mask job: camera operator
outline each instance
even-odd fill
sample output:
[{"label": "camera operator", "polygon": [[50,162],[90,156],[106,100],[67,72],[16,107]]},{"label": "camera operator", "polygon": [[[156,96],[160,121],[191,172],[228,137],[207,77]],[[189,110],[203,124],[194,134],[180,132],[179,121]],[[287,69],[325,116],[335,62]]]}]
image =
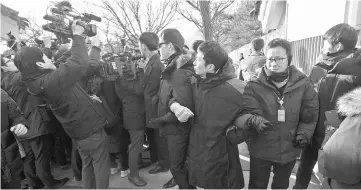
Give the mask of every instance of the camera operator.
[{"label": "camera operator", "polygon": [[95,103],[77,83],[85,73],[89,64],[85,46],[85,39],[81,36],[84,32],[84,28],[76,24],[78,20],[75,20],[72,25],[73,40],[71,51],[71,57],[67,60],[65,64],[60,64],[57,69],[52,62],[43,60],[43,53],[37,48],[24,47],[15,55],[15,64],[23,75],[23,80],[27,86],[30,92],[43,97],[50,106],[55,116],[61,123],[66,132],[75,142],[81,156],[83,165],[82,173],[83,183],[83,187],[87,189],[104,189],[108,188],[109,182],[109,164],[108,141],[107,136],[103,128],[107,122],[100,110],[95,109]]}]

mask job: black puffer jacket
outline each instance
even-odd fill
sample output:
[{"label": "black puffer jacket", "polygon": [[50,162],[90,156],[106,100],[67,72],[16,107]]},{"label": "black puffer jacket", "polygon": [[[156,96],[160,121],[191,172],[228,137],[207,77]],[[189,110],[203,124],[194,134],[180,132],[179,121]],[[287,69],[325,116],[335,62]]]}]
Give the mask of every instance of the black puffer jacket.
[{"label": "black puffer jacket", "polygon": [[[84,139],[88,137],[105,126],[107,122],[105,118],[101,115],[101,111],[96,109],[93,101],[85,91],[77,84],[84,75],[88,67],[89,63],[88,57],[86,53],[85,42],[83,37],[75,35],[73,39],[73,44],[71,50],[71,57],[67,59],[66,64],[60,64],[58,69],[39,76],[35,78],[31,78],[27,77],[25,83],[31,92],[35,94],[43,97],[50,106],[52,111],[56,117],[61,123],[65,131],[72,139],[79,140]],[[24,67],[22,72],[20,68],[21,73],[26,72]]]},{"label": "black puffer jacket", "polygon": [[194,91],[195,112],[194,121],[190,135],[188,164],[189,168],[189,180],[191,185],[197,186],[206,189],[240,189],[244,187],[244,182],[237,144],[232,143],[226,139],[226,131],[229,126],[233,125],[234,120],[239,116],[243,108],[243,93],[246,83],[237,79],[235,75],[235,71],[232,65],[230,58],[219,74],[207,74],[206,78],[197,80],[193,77],[191,81]]},{"label": "black puffer jacket", "polygon": [[18,147],[14,134],[10,131],[10,127],[14,126],[18,124],[22,124],[27,125],[26,119],[25,118],[16,104],[14,100],[11,99],[5,91],[1,88],[1,175],[2,183],[11,182],[13,176],[18,176],[23,169],[23,166]]},{"label": "black puffer jacket", "polygon": [[325,127],[324,123],[326,119],[325,112],[331,110],[336,110],[336,103],[337,99],[346,93],[356,88],[361,86],[361,50],[357,51],[353,51],[341,52],[328,56],[323,55],[319,57],[318,62],[313,68],[309,77],[314,85],[318,92],[319,104],[319,119],[317,123],[315,132],[313,137],[313,141],[312,145],[316,148],[320,148],[322,144],[325,137]]},{"label": "black puffer jacket", "polygon": [[[177,65],[176,61],[181,54],[177,53],[168,58],[166,62],[166,67],[162,74],[160,85],[159,93],[158,110],[158,116],[163,116],[169,112],[170,112],[170,106],[173,100],[175,100],[181,105],[186,107],[192,111],[194,111],[193,91],[192,90],[191,79],[193,75],[195,75],[192,61],[190,61],[181,66]],[[177,121],[176,123],[167,124],[160,129],[165,133],[163,134],[176,135],[189,134],[191,126],[191,120],[185,123],[181,123]]]},{"label": "black puffer jacket", "polygon": [[19,140],[25,140],[30,139],[53,132],[54,126],[48,124],[52,121],[46,111],[45,105],[45,101],[40,97],[32,95],[28,92],[26,87],[22,80],[21,73],[19,72],[7,72],[2,74],[1,88],[6,91],[11,98],[15,101],[20,108],[29,123],[29,130],[27,134],[19,138]]}]

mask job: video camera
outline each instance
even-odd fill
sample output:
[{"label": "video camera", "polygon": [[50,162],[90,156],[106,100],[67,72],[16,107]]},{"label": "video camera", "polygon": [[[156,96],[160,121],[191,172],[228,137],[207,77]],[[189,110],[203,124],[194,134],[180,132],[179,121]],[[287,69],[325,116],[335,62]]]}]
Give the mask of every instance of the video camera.
[{"label": "video camera", "polygon": [[100,65],[99,70],[101,77],[108,81],[116,81],[119,77],[128,80],[132,80],[136,79],[137,76],[139,71],[138,66],[138,61],[142,59],[144,57],[138,56],[133,56],[130,51],[125,51],[120,54],[119,55],[110,53],[103,55],[102,58],[104,61],[104,63]]},{"label": "video camera", "polygon": [[[15,52],[18,51],[18,41],[17,43],[16,39],[14,35],[13,36],[10,30],[7,34],[9,38],[9,40],[7,42],[7,46],[11,49],[15,51]],[[20,47],[22,47],[27,46],[25,42],[21,41],[20,43]]]},{"label": "video camera", "polygon": [[69,1],[62,1],[55,4],[53,8],[50,8],[52,15],[46,14],[43,18],[46,20],[51,21],[51,23],[46,24],[41,27],[45,30],[51,32],[55,34],[60,44],[67,43],[70,41],[67,39],[72,37],[72,33],[71,26],[73,21],[67,17],[72,17],[74,21],[74,19],[79,19],[82,21],[78,21],[77,24],[85,28],[84,34],[91,38],[97,34],[97,27],[93,24],[88,24],[93,20],[101,23],[101,18],[92,14],[84,13],[81,14],[76,12],[72,7]]}]

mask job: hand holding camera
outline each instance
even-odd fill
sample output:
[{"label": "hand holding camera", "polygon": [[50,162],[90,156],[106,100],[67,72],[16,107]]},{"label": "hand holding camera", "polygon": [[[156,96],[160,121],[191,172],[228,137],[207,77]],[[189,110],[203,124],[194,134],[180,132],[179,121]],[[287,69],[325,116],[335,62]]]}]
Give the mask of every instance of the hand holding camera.
[{"label": "hand holding camera", "polygon": [[73,35],[81,35],[83,34],[85,30],[83,26],[78,25],[78,21],[81,21],[77,19],[78,20],[74,20],[74,22],[72,24],[72,29]]}]

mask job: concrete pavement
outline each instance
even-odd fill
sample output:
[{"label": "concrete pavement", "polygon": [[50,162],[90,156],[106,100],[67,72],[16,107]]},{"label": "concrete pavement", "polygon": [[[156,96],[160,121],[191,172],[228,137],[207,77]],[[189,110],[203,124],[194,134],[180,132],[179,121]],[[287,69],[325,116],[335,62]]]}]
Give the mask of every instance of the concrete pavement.
[{"label": "concrete pavement", "polygon": [[[148,174],[148,170],[155,166],[151,166],[140,170],[140,176],[144,178],[148,185],[144,187],[139,187],[141,189],[161,189],[164,183],[165,183],[172,177],[169,171],[165,173],[156,174],[152,175],[153,174]],[[62,170],[58,167],[54,167],[52,172],[53,172],[54,177],[58,179],[65,176],[71,179],[63,188],[68,189],[72,189],[81,188],[81,182],[77,182],[72,180],[73,176],[71,169],[66,170]],[[134,189],[139,188],[130,183],[127,178],[120,178],[120,172],[111,176],[109,188],[114,189]],[[246,185],[245,187],[248,188],[249,174],[249,156],[247,146],[243,143],[239,145],[240,156],[243,169],[244,177]],[[320,187],[315,177],[313,175],[312,181],[309,186],[310,189],[319,189]],[[291,190],[295,182],[296,177],[294,172],[290,178],[290,188]],[[272,183],[273,174],[271,174],[269,185],[269,190]],[[296,169],[293,171],[297,171]],[[178,187],[173,187],[176,188]]]}]

